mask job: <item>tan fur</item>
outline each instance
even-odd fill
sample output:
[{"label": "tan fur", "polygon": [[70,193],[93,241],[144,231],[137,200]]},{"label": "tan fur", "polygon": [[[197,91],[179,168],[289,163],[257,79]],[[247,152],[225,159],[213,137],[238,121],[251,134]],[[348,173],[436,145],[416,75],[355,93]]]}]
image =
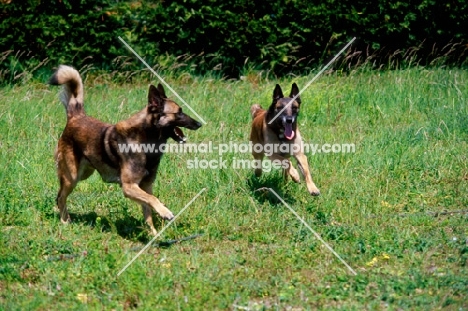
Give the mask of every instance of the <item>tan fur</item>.
[{"label": "tan fur", "polygon": [[[294,95],[293,90],[297,93],[297,87],[294,83],[290,98],[283,98],[282,92],[278,84],[273,96],[273,102],[268,111],[263,109],[257,104],[253,105],[250,110],[253,119],[250,136],[250,140],[253,145],[258,144],[265,146],[266,144],[275,145],[285,144],[302,146],[303,142],[299,129],[295,123],[295,134],[294,139],[288,141],[280,138],[282,134],[281,129],[278,129],[277,124],[269,124],[270,120],[280,112],[291,99]],[[292,154],[297,161],[300,170],[305,180],[308,190],[311,195],[315,196],[321,193],[313,181],[310,172],[307,157],[300,151]],[[300,177],[297,171],[293,166],[290,160],[290,154],[280,154],[276,153],[268,156],[271,161],[277,160],[281,162],[286,161],[289,165],[282,171],[285,177],[290,176],[296,182],[300,183]],[[300,105],[299,98],[285,109],[281,116],[285,116],[290,118],[297,117]],[[255,160],[262,161],[264,156],[264,152],[258,153],[253,150],[253,156]],[[262,173],[262,168],[255,168],[255,174],[258,178]],[[289,150],[294,150],[291,146]]]},{"label": "tan fur", "polygon": [[76,109],[78,105],[83,105],[83,99],[84,97],[82,80],[77,70],[69,66],[61,65],[52,78],[56,78],[53,84],[64,85],[64,87],[60,95],[60,99],[67,111]]}]

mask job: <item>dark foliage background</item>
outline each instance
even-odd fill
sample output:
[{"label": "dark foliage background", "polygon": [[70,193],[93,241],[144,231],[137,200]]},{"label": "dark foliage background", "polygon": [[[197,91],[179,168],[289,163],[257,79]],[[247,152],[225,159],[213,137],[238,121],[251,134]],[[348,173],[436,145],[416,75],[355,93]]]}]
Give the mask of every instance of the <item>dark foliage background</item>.
[{"label": "dark foliage background", "polygon": [[246,68],[269,71],[277,75],[306,72],[321,65],[355,35],[358,39],[340,66],[369,64],[373,67],[391,68],[410,63],[465,66],[468,46],[468,2],[464,0],[437,1],[433,0],[405,1],[367,0],[339,1],[335,0],[307,1],[283,1],[273,0],[263,1],[241,0],[226,1],[218,0],[201,1],[191,0],[160,1],[74,0],[0,0],[0,77],[12,81],[25,70],[34,75],[41,71],[46,63],[51,67],[61,63],[71,64],[79,68],[86,66],[108,70],[115,70],[123,66],[141,68],[141,64],[124,57],[131,55],[119,41],[118,35],[125,40],[153,66],[179,63],[181,68],[199,74],[215,70],[235,78]]}]

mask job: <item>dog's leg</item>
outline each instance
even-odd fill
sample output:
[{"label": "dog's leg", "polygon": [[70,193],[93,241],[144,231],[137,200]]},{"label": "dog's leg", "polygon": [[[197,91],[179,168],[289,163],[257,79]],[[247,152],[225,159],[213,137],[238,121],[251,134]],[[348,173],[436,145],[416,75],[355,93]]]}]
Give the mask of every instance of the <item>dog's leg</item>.
[{"label": "dog's leg", "polygon": [[255,173],[256,177],[260,177],[262,174],[262,161],[264,156],[263,153],[257,153],[253,152],[252,154],[253,154],[255,166]]},{"label": "dog's leg", "polygon": [[170,220],[174,217],[171,211],[166,207],[154,196],[147,193],[140,188],[137,183],[126,183],[122,182],[122,189],[125,196],[131,199],[140,204],[146,204],[152,207],[162,218]]},{"label": "dog's leg", "polygon": [[[151,206],[150,206],[146,204],[141,204],[142,209],[144,217],[144,218],[146,222],[150,228],[154,236],[158,233],[157,232],[154,226],[152,216],[152,211]],[[151,195],[153,194],[152,191],[153,182],[149,182],[148,183],[142,182],[140,186],[141,186],[142,190]]]},{"label": "dog's leg", "polygon": [[151,231],[153,235],[157,235],[157,231],[154,226],[152,216],[152,211],[151,206],[150,206],[146,204],[142,204],[142,209],[145,221],[150,228]]},{"label": "dog's leg", "polygon": [[[63,144],[59,140],[59,146],[57,151],[55,156],[57,169],[57,173],[59,178],[60,188],[57,195],[56,202],[60,212],[60,218],[62,223],[68,223],[71,221],[66,205],[66,201],[68,196],[72,192],[76,185],[78,181],[78,177],[79,165],[75,156],[72,150]],[[63,150],[63,152],[58,151],[59,150]]]},{"label": "dog's leg", "polygon": [[302,153],[296,153],[298,154],[294,154],[294,156],[298,162],[298,166],[301,172],[305,179],[308,190],[311,195],[316,196],[320,195],[320,191],[319,190],[315,184],[312,179],[307,160],[307,157]]},{"label": "dog's leg", "polygon": [[269,156],[268,156],[271,161],[275,161],[276,160],[281,162],[281,165],[285,165],[285,167],[283,167],[283,174],[286,174],[290,176],[294,182],[299,183],[300,181],[300,177],[297,171],[293,166],[291,161],[287,158],[277,154],[273,154]]},{"label": "dog's leg", "polygon": [[60,188],[56,200],[57,205],[59,209],[61,222],[65,224],[71,222],[66,203],[67,198],[74,189],[79,181],[84,180],[90,177],[95,170],[82,161],[79,165],[77,169],[76,158],[69,157],[66,159],[60,157],[60,155],[57,159],[57,168],[60,184]]},{"label": "dog's leg", "polygon": [[71,181],[64,177],[60,177],[60,187],[59,191],[57,195],[56,202],[60,212],[60,216],[61,222],[65,224],[70,222],[71,220],[66,205],[66,201],[68,196],[73,190],[76,184],[72,181]]},{"label": "dog's leg", "polygon": [[140,204],[145,204],[151,206],[162,218],[171,220],[174,216],[170,210],[166,207],[154,196],[146,192],[140,188],[139,184],[143,179],[146,173],[145,169],[140,167],[134,163],[126,163],[121,170],[121,183],[123,192],[125,196],[131,199]]}]

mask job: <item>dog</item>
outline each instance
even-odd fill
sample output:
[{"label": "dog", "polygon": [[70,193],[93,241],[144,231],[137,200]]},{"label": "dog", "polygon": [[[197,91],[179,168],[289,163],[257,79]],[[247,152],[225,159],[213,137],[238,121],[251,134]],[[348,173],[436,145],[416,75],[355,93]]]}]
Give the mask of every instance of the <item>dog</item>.
[{"label": "dog", "polygon": [[49,85],[65,85],[60,98],[66,109],[67,121],[65,128],[59,139],[55,154],[55,159],[60,186],[56,200],[62,222],[67,223],[71,221],[66,205],[67,198],[79,181],[86,180],[97,169],[104,182],[120,184],[125,197],[141,204],[145,220],[153,234],[157,233],[153,225],[152,214],[152,208],[164,219],[171,220],[174,216],[172,212],[151,193],[162,155],[161,152],[146,153],[142,152],[121,152],[119,146],[133,144],[153,144],[157,148],[171,138],[181,143],[186,140],[180,126],[194,131],[201,127],[200,123],[183,113],[181,107],[167,97],[161,84],[156,87],[150,84],[148,95],[148,103],[143,109],[129,118],[119,122],[114,125],[105,123],[86,115],[84,108],[83,83],[79,72],[72,67],[61,65],[50,78]]},{"label": "dog", "polygon": [[[299,94],[299,90],[297,84],[293,83],[289,97],[284,97],[281,87],[277,84],[273,92],[273,101],[268,110],[264,110],[260,105],[256,104],[252,105],[250,111],[253,119],[250,137],[253,147],[252,152],[255,162],[261,164],[264,156],[267,145],[274,146],[268,149],[275,151],[266,154],[269,158],[283,168],[283,173],[284,177],[291,176],[292,180],[299,183],[301,178],[289,159],[291,155],[297,160],[298,166],[305,180],[309,193],[314,196],[320,195],[320,191],[312,180],[306,156],[304,155],[302,138],[297,123],[297,118],[300,110],[301,100],[299,96],[290,104],[288,105],[292,98]],[[261,165],[255,165],[255,174],[258,178],[262,173]],[[259,144],[262,148],[256,148]],[[288,152],[281,151],[287,150]]]}]

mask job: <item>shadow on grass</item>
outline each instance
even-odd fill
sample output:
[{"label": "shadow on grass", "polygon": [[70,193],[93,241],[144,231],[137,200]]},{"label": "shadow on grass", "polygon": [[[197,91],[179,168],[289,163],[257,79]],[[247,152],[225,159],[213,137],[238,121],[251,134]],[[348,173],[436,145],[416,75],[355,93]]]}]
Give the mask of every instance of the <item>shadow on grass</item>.
[{"label": "shadow on grass", "polygon": [[121,237],[125,239],[134,241],[138,241],[142,243],[148,243],[151,238],[149,235],[149,231],[145,227],[146,225],[142,219],[138,219],[134,217],[126,215],[127,217],[116,220],[115,225],[117,232]]},{"label": "shadow on grass", "polygon": [[[94,212],[82,213],[79,214],[70,212],[70,216],[72,220],[72,223],[80,223],[89,226],[93,228],[97,226],[98,225],[100,226],[102,231],[108,232],[111,231],[111,224],[107,218],[105,217],[100,216],[96,213]],[[59,214],[56,214],[56,217],[60,218]],[[99,223],[97,223],[98,221],[98,217],[99,219]]]},{"label": "shadow on grass", "polygon": [[[118,219],[113,223],[110,222],[106,216],[100,216],[94,212],[90,212],[86,213],[69,213],[73,223],[78,223],[83,224],[92,228],[99,227],[102,232],[112,232],[113,227],[122,238],[135,242],[139,242],[146,245],[153,237],[150,232],[149,228],[143,220],[132,216],[127,215],[122,218]],[[161,241],[160,237],[153,244],[155,245],[152,246],[164,248],[169,247],[180,240],[170,240],[170,239]],[[167,223],[158,221],[158,216],[153,213],[153,219],[156,230],[160,231]],[[177,224],[178,230],[190,227],[190,225],[182,222]],[[57,212],[54,217],[60,218]],[[187,237],[179,239],[182,240],[188,239]]]},{"label": "shadow on grass", "polygon": [[[153,235],[150,232],[146,224],[139,219],[132,217],[128,217],[125,219],[117,220],[115,225],[118,233],[121,237],[134,241],[136,240],[146,245],[148,243],[153,239]],[[176,239],[169,239],[161,240],[161,235],[152,243],[151,247],[168,248],[177,243],[193,239],[203,235],[203,233],[196,234]],[[156,230],[160,232],[168,222],[161,222],[157,220],[158,216],[153,213],[153,219]],[[185,228],[190,228],[189,223],[181,222],[176,224],[172,224],[172,226],[177,226],[177,230],[184,231]],[[138,246],[130,249],[134,251],[142,249],[143,248]]]},{"label": "shadow on grass", "polygon": [[[147,230],[143,227],[142,220],[127,215],[124,219],[119,219],[113,223],[110,222],[107,217],[101,216],[94,212],[90,212],[86,213],[69,213],[73,223],[80,223],[89,226],[93,228],[98,227],[103,232],[111,232],[114,226],[119,235],[123,238],[128,240],[137,241],[144,243],[149,241],[147,234]],[[56,217],[59,217],[58,213]]]},{"label": "shadow on grass", "polygon": [[283,200],[289,204],[293,204],[295,201],[295,197],[291,192],[289,188],[291,184],[295,184],[291,181],[286,179],[280,174],[270,173],[272,174],[264,174],[259,178],[252,174],[247,180],[247,185],[251,191],[253,196],[259,203],[263,203],[267,202],[273,205],[283,204],[272,192],[267,189],[270,188],[276,192]]}]

